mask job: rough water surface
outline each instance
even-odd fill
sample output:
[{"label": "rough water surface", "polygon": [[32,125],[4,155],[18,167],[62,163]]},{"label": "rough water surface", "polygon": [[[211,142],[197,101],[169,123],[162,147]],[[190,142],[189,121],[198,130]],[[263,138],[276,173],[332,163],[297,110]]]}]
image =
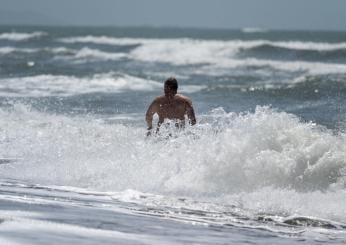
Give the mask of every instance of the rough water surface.
[{"label": "rough water surface", "polygon": [[[322,244],[342,244],[346,242],[346,108],[346,32],[310,32],[248,31],[141,28],[88,28],[0,27],[0,244],[193,244]],[[157,136],[145,137],[144,112],[153,98],[162,93],[162,82],[171,75],[177,77],[180,91],[192,98],[199,122],[180,131],[166,125]]]}]

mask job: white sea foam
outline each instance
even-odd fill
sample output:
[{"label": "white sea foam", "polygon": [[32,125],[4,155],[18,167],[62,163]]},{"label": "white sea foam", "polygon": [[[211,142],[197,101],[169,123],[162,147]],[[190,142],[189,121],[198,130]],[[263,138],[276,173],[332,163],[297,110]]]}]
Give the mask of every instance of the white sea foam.
[{"label": "white sea foam", "polygon": [[21,48],[10,46],[3,46],[5,47],[0,47],[0,54],[9,54],[14,52],[23,53],[27,53],[46,52],[50,52],[54,54],[74,54],[78,53],[78,50],[68,48],[64,47],[57,47],[49,48],[51,47],[39,48]]},{"label": "white sea foam", "polygon": [[205,63],[216,64],[221,61],[230,59],[235,56],[238,46],[232,44],[228,46],[227,42],[215,41],[205,41],[186,39],[175,39],[170,40],[163,40],[146,43],[138,47],[131,51],[129,57],[138,60],[149,62],[164,62],[176,65],[180,65],[201,64]]},{"label": "white sea foam", "polygon": [[91,49],[86,47],[77,52],[76,57],[77,58],[99,58],[103,59],[116,60],[118,59],[126,56],[126,54],[120,53],[115,53],[103,52],[99,50]]},{"label": "white sea foam", "polygon": [[130,38],[117,38],[105,36],[93,36],[89,35],[87,36],[70,37],[62,38],[58,39],[58,41],[65,43],[92,43],[96,44],[117,45],[132,45],[141,44],[145,42],[155,41],[155,39],[150,39]]},{"label": "white sea foam", "polygon": [[268,32],[269,30],[264,28],[254,27],[245,27],[247,28],[243,28],[241,31],[245,33],[255,33]]},{"label": "white sea foam", "polygon": [[[56,96],[68,96],[80,94],[93,93],[99,92],[104,93],[120,93],[128,91],[155,91],[160,92],[162,89],[162,82],[137,77],[124,74],[108,73],[103,74],[98,74],[88,77],[81,77],[58,75],[41,75],[24,77],[10,78],[6,78],[0,79],[0,95],[10,97],[33,97]],[[194,93],[206,88],[204,85],[181,85],[181,91],[187,93]]]},{"label": "white sea foam", "polygon": [[25,77],[0,79],[0,94],[3,96],[28,96],[32,97],[43,96],[66,96],[78,94],[100,92],[107,92],[117,93],[125,91],[149,91],[161,89],[162,85],[161,83],[127,75],[108,73],[106,74],[97,74],[90,77],[82,77],[82,78],[73,76],[53,75],[41,75]]},{"label": "white sea foam", "polygon": [[330,51],[334,51],[344,49],[346,49],[346,44],[345,42],[337,43],[315,42],[311,42],[293,41],[289,41],[285,42],[264,42],[263,44],[271,45],[275,47],[287,48],[290,49],[301,50]]},{"label": "white sea foam", "polygon": [[0,154],[19,159],[14,163],[0,166],[0,177],[4,178],[23,179],[38,183],[87,188],[103,191],[120,191],[131,189],[146,192],[195,197],[240,207],[258,213],[280,214],[280,216],[299,215],[308,215],[342,222],[346,222],[345,198],[346,168],[346,139],[344,135],[336,135],[311,123],[304,123],[292,115],[259,106],[254,113],[239,114],[227,113],[221,108],[203,116],[199,125],[179,132],[168,130],[174,136],[169,139],[160,138],[144,139],[144,129],[129,125],[107,123],[89,118],[69,118],[64,116],[43,114],[33,111],[22,105],[16,105],[12,111],[0,110],[0,123],[1,133]]},{"label": "white sea foam", "polygon": [[55,47],[53,48],[45,48],[41,49],[41,50],[54,53],[58,54],[63,53],[74,53],[75,51],[74,49],[63,47]]},{"label": "white sea foam", "polygon": [[[106,52],[95,49],[87,48],[89,47],[84,47],[83,49],[70,51],[71,54],[73,51],[73,56],[59,56],[55,58],[58,59],[71,59],[74,61],[79,62],[98,61],[117,60],[128,57],[127,56],[127,54],[123,53],[118,53]],[[55,50],[56,54],[58,50]],[[61,53],[63,52],[58,52]]]},{"label": "white sea foam", "polygon": [[83,62],[84,61],[101,61],[114,60],[118,60],[122,58],[126,58],[128,55],[124,53],[109,52],[105,52],[97,49],[93,49],[86,47],[79,49],[74,49],[63,47],[57,47],[49,48],[51,47],[39,48],[20,48],[8,46],[4,47],[0,47],[0,54],[8,54],[16,52],[21,53],[30,53],[45,52],[55,54],[55,59],[61,59],[77,61]]},{"label": "white sea foam", "polygon": [[137,44],[138,46],[131,50],[127,57],[131,59],[147,62],[158,62],[169,63],[175,65],[189,65],[204,64],[204,67],[194,69],[193,73],[201,73],[210,75],[227,73],[231,72],[234,73],[234,69],[251,67],[266,68],[270,68],[275,70],[304,73],[306,75],[317,75],[335,73],[346,73],[346,65],[320,62],[296,61],[279,61],[262,59],[250,58],[241,59],[236,56],[240,51],[258,47],[265,45],[296,50],[325,51],[332,51],[346,49],[346,43],[327,43],[319,42],[285,41],[251,40],[250,41],[238,40],[230,40],[226,41],[214,40],[201,40],[184,38],[170,39],[117,38],[109,37],[85,36],[87,37],[76,37],[66,38],[60,41],[72,43],[78,42],[85,43],[89,43],[119,45],[132,45]]},{"label": "white sea foam", "polygon": [[[228,69],[244,68],[249,67],[270,68],[278,70],[293,72],[303,72],[311,75],[315,75],[335,73],[346,73],[346,65],[320,62],[294,61],[280,61],[251,58],[240,59],[236,57],[236,53],[241,49],[254,47],[271,42],[263,41],[204,41],[185,39],[178,39],[176,40],[162,40],[159,42],[149,42],[137,47],[130,52],[129,58],[147,62],[161,62],[170,63],[174,65],[187,65],[206,64],[201,68],[195,69],[194,73],[215,73],[216,69],[223,74],[222,67],[225,72],[235,72]],[[331,50],[335,49],[346,48],[346,44],[342,43],[338,44],[308,43],[296,42],[276,42],[272,45],[297,49],[320,50]]]},{"label": "white sea foam", "polygon": [[[78,37],[70,37],[58,39],[58,41],[66,43],[92,43],[96,44],[119,45],[149,45],[161,43],[171,46],[182,44],[186,46],[192,46],[196,45],[207,48],[211,48],[218,46],[221,48],[226,48],[235,50],[244,49],[248,49],[257,47],[265,45],[290,49],[301,50],[330,51],[342,49],[346,49],[346,42],[330,43],[326,42],[296,41],[281,41],[259,40],[228,40],[224,41],[222,40],[203,40],[187,38],[158,39],[148,38],[120,38],[105,36],[80,36]],[[177,46],[177,49],[181,47],[182,46]]]},{"label": "white sea foam", "polygon": [[231,195],[227,195],[222,198],[222,202],[230,202],[247,210],[255,211],[259,213],[267,214],[271,214],[274,220],[277,214],[277,221],[283,221],[283,217],[298,216],[303,216],[312,218],[317,217],[340,222],[345,223],[346,221],[346,208],[339,205],[345,202],[345,190],[332,191],[328,192],[315,191],[311,192],[300,192],[290,189],[276,189],[268,187],[263,189],[248,193],[244,192]]},{"label": "white sea foam", "polygon": [[275,70],[293,72],[297,72],[309,75],[339,74],[346,74],[346,65],[342,64],[330,64],[319,62],[292,61],[281,61],[267,60],[252,58],[248,58],[241,60],[224,60],[218,63],[219,64],[206,65],[202,67],[195,71],[197,73],[213,75],[220,75],[225,74],[234,73],[234,70],[230,70],[228,69],[247,68],[255,67],[258,68],[270,68]]},{"label": "white sea foam", "polygon": [[[237,115],[232,113],[228,114],[219,109],[204,117],[199,125],[181,133],[175,132],[179,137],[161,141],[155,138],[144,141],[142,129],[131,126],[102,124],[102,121],[94,121],[65,118],[61,116],[51,116],[29,111],[22,107],[12,112],[1,111],[1,128],[7,138],[1,146],[11,150],[12,154],[11,158],[19,157],[23,163],[20,174],[11,167],[2,171],[4,175],[8,174],[12,177],[32,177],[62,185],[81,186],[90,186],[118,190],[131,188],[146,191],[168,191],[194,193],[214,193],[224,194],[243,191],[251,191],[269,186],[277,188],[289,188],[299,190],[325,190],[336,188],[344,188],[346,164],[346,141],[344,135],[337,136],[310,123],[303,123],[297,118],[289,114],[276,112],[270,109],[259,107],[254,114]],[[32,172],[32,164],[41,169],[37,175]],[[41,174],[47,168],[49,173]],[[99,178],[100,174],[105,178]]]},{"label": "white sea foam", "polygon": [[55,59],[64,59],[79,62],[117,60],[125,58],[133,59],[148,62],[162,62],[169,63],[176,65],[205,64],[201,67],[193,69],[193,73],[198,74],[219,75],[223,74],[234,73],[234,69],[250,67],[267,68],[271,68],[277,70],[292,72],[301,72],[310,75],[320,75],[333,73],[334,74],[346,73],[346,65],[329,63],[300,61],[278,61],[252,58],[240,59],[235,58],[236,48],[225,45],[221,45],[217,42],[204,42],[188,40],[166,40],[149,42],[133,50],[129,53],[106,52],[101,50],[84,47],[80,49],[74,49],[63,47],[46,48],[36,49],[10,47],[0,47],[0,54],[8,54],[14,52],[22,52],[26,53],[41,52],[51,52],[58,55]]},{"label": "white sea foam", "polygon": [[[308,75],[314,75],[334,73],[345,73],[346,65],[342,64],[301,61],[279,61],[267,59],[247,58],[240,58],[236,56],[241,51],[266,45],[296,50],[327,51],[346,49],[346,43],[334,43],[291,41],[284,41],[252,40],[248,41],[240,40],[201,40],[185,38],[167,39],[124,38],[119,38],[103,36],[81,36],[79,37],[70,37],[59,39],[60,42],[69,43],[87,43],[117,45],[137,45],[128,53],[123,53],[104,51],[98,49],[86,47],[79,49],[72,49],[64,47],[56,48],[49,48],[43,49],[60,55],[55,58],[60,59],[71,59],[77,62],[81,62],[105,60],[117,60],[125,58],[146,62],[152,62],[167,63],[175,65],[207,65],[204,67],[196,69],[196,73],[213,73],[213,70],[218,70],[222,73],[222,69],[227,72],[228,69],[234,69],[251,67],[268,68],[285,71],[296,72],[304,72]],[[0,52],[5,53],[20,51],[19,49],[4,47]],[[23,49],[24,53],[30,50]]]},{"label": "white sea foam", "polygon": [[59,39],[61,42],[68,43],[93,43],[98,44],[121,45],[140,45],[129,54],[129,57],[135,59],[143,61],[160,62],[167,62],[176,64],[199,63],[198,58],[202,58],[208,56],[217,49],[225,50],[220,45],[220,41],[215,41],[213,42],[188,39],[155,39],[133,38],[117,38],[102,36],[99,37],[95,36],[87,36],[83,37],[74,37]]},{"label": "white sea foam", "polygon": [[197,40],[195,44],[188,42],[188,46],[184,41],[173,44],[162,42],[158,44],[146,44],[135,49],[130,53],[130,57],[138,60],[150,62],[165,62],[177,65],[202,64],[206,64],[203,68],[194,69],[194,73],[215,74],[215,73],[219,75],[225,72],[229,72],[234,73],[234,70],[228,70],[231,69],[245,68],[247,67],[270,68],[283,71],[296,72],[303,72],[312,75],[317,75],[335,73],[346,73],[346,64],[338,64],[318,62],[296,61],[279,61],[253,58],[237,59],[234,55],[240,46],[245,45],[239,43],[238,48],[232,45],[228,45],[224,42],[222,46],[217,42],[212,42],[208,43],[204,42],[199,43]]},{"label": "white sea foam", "polygon": [[0,54],[9,54],[15,52],[32,53],[36,52],[36,49],[23,48],[19,48],[7,46],[8,47],[0,47]]},{"label": "white sea foam", "polygon": [[22,33],[12,32],[8,33],[1,33],[0,36],[0,40],[20,41],[23,41],[31,39],[40,37],[48,34],[45,33],[43,32]]}]

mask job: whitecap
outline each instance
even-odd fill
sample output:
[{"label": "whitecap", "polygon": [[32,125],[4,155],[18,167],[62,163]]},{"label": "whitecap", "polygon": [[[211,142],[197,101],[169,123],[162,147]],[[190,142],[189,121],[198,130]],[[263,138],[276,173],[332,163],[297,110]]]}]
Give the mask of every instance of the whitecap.
[{"label": "whitecap", "polygon": [[0,47],[0,54],[9,54],[15,52],[32,53],[37,52],[37,49],[21,48],[19,48],[7,46],[5,47]]},{"label": "whitecap", "polygon": [[269,30],[264,28],[254,27],[247,27],[240,30],[245,33],[259,33],[268,32]]},{"label": "whitecap", "polygon": [[0,40],[20,41],[23,41],[35,38],[41,37],[45,35],[48,35],[44,32],[40,32],[24,33],[10,32],[8,33],[1,33],[0,36]]},{"label": "whitecap", "polygon": [[[138,198],[141,191],[178,197],[189,197],[195,199],[191,203],[197,210],[210,209],[214,211],[217,203],[223,204],[218,210],[227,211],[229,207],[236,207],[230,211],[244,213],[253,219],[259,215],[268,215],[277,222],[284,222],[284,217],[297,216],[310,216],[342,222],[346,222],[346,211],[343,205],[345,201],[346,140],[345,135],[335,134],[324,128],[313,123],[303,122],[294,115],[277,111],[267,107],[257,107],[253,113],[230,113],[219,108],[199,117],[199,123],[193,127],[188,127],[183,131],[171,131],[175,136],[168,139],[144,138],[145,129],[132,124],[110,123],[90,117],[71,117],[37,112],[29,107],[17,103],[9,110],[0,109],[0,119],[1,137],[0,152],[6,152],[9,157],[19,159],[15,164],[0,165],[0,177],[58,186],[68,186],[108,192],[136,190],[125,196],[127,201]],[[175,206],[188,207],[188,202],[154,197],[140,200],[148,205]],[[196,202],[195,200],[207,200],[210,204]]]},{"label": "whitecap", "polygon": [[41,97],[42,96],[67,96],[79,94],[99,92],[110,93],[120,93],[126,91],[150,91],[159,90],[162,86],[162,84],[158,82],[141,78],[123,74],[125,75],[110,73],[104,74],[96,74],[90,77],[81,77],[58,75],[49,75],[51,74],[24,77],[10,78],[6,78],[0,79],[0,95],[5,96]]},{"label": "whitecap", "polygon": [[145,42],[149,42],[156,39],[149,39],[129,38],[120,38],[105,36],[95,36],[89,35],[87,36],[67,37],[63,38],[59,38],[58,41],[65,43],[92,43],[96,44],[117,45],[133,45],[140,44]]},{"label": "whitecap", "polygon": [[22,171],[16,171],[11,167],[1,165],[1,175],[17,179],[30,178],[41,183],[76,186],[88,186],[98,189],[121,191],[128,189],[164,193],[178,193],[186,195],[221,196],[244,192],[250,193],[260,191],[264,188],[289,189],[296,191],[338,191],[344,189],[346,162],[346,138],[342,135],[335,135],[324,128],[312,123],[304,123],[292,114],[276,111],[266,107],[257,107],[255,113],[228,113],[220,109],[199,117],[200,123],[194,127],[187,127],[185,131],[170,131],[175,136],[168,140],[159,140],[154,137],[144,140],[144,128],[122,124],[111,124],[84,118],[70,118],[63,116],[42,114],[18,105],[13,111],[0,111],[1,118],[0,123],[1,129],[6,131],[7,139],[0,146],[4,149],[13,149],[10,157],[21,159],[18,163]]},{"label": "whitecap", "polygon": [[[77,50],[69,50],[71,51],[67,54],[72,53],[74,54],[71,56],[58,56],[54,58],[56,59],[60,59],[71,60],[77,63],[100,61],[104,61],[113,60],[113,61],[122,59],[127,57],[127,54],[123,53],[111,52],[105,52],[97,49],[93,49],[86,47],[81,48],[83,49]],[[64,50],[54,50],[55,53],[68,53],[66,52],[60,52]]]}]

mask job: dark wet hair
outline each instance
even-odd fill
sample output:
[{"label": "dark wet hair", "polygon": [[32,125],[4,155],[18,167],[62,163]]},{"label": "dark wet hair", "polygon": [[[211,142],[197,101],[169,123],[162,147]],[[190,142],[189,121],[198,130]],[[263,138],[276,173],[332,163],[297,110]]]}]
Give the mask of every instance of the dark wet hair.
[{"label": "dark wet hair", "polygon": [[167,79],[164,84],[166,86],[173,90],[177,90],[178,88],[178,83],[176,79],[177,78],[171,77]]}]

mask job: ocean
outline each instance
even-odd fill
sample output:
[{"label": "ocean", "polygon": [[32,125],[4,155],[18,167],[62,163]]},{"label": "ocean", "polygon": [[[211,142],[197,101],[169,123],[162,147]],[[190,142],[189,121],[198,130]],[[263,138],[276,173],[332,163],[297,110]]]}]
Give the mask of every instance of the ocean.
[{"label": "ocean", "polygon": [[[346,244],[346,32],[278,31],[259,29],[228,30],[142,27],[47,27],[1,26],[0,31],[0,244],[247,244]],[[152,100],[163,93],[163,81],[172,76],[176,77],[179,84],[179,92],[191,98],[196,112],[197,124],[178,130],[167,125],[158,136],[146,137],[145,113]]]}]

